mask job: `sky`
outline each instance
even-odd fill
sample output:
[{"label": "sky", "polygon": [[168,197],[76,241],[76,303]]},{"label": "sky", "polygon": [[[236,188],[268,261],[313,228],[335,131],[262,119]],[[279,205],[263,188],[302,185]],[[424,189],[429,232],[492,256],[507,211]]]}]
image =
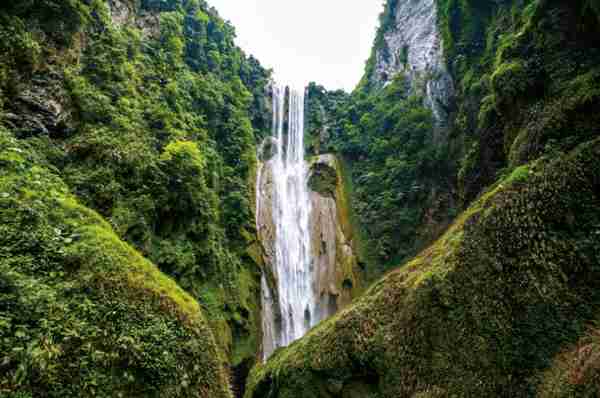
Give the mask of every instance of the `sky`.
[{"label": "sky", "polygon": [[275,79],[280,83],[300,87],[312,80],[330,89],[344,89],[349,92],[357,85],[363,73],[365,63],[370,54],[378,23],[378,16],[383,8],[383,0],[208,0],[208,3],[217,9],[221,17],[231,22],[236,29],[238,45],[248,54],[258,59],[264,67],[273,68]]}]

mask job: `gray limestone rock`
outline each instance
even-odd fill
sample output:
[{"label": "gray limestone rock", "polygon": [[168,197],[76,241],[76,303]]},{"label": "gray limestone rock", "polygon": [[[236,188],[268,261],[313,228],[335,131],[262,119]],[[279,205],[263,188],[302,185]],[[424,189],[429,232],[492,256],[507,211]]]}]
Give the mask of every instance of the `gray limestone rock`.
[{"label": "gray limestone rock", "polygon": [[135,2],[124,0],[107,0],[112,21],[114,26],[118,28],[122,28],[128,25],[132,25],[139,29],[142,34],[142,38],[158,38],[160,35],[160,21],[159,12],[141,9],[136,9],[134,6]]},{"label": "gray limestone rock", "polygon": [[442,38],[438,26],[438,12],[435,0],[400,0],[396,8],[392,27],[385,32],[383,46],[377,50],[375,56],[376,60],[375,67],[371,80],[381,85],[387,85],[397,74],[402,73],[406,76],[412,89],[421,93],[425,96],[426,104],[432,111],[436,120],[441,127],[447,123],[449,103],[454,93],[453,81],[447,69],[444,58]]},{"label": "gray limestone rock", "polygon": [[330,190],[311,191],[311,202],[312,208],[309,227],[311,231],[311,247],[315,270],[317,274],[316,290],[320,298],[320,311],[329,316],[333,314],[350,303],[352,299],[354,288],[358,287],[358,279],[355,273],[357,266],[357,260],[353,250],[348,220],[347,209],[345,209],[343,180],[337,158],[333,155],[329,154],[315,157],[311,163],[309,179],[317,172],[324,169],[335,171],[335,178],[332,195]]},{"label": "gray limestone rock", "polygon": [[71,129],[70,124],[71,116],[69,104],[69,97],[63,86],[62,76],[49,72],[31,79],[28,84],[24,84],[19,88],[18,93],[12,101],[6,104],[8,112],[4,115],[5,122],[10,125],[18,136],[23,137],[46,135],[56,137],[62,137],[69,133]]}]

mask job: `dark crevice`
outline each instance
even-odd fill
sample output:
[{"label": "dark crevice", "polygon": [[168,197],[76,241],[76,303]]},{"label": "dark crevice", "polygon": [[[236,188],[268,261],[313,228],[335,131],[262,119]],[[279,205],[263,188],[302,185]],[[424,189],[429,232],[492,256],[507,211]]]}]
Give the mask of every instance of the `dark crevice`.
[{"label": "dark crevice", "polygon": [[246,359],[236,366],[231,367],[231,379],[232,391],[235,398],[243,398],[245,394],[245,389],[247,380],[251,369],[253,365],[253,359]]}]

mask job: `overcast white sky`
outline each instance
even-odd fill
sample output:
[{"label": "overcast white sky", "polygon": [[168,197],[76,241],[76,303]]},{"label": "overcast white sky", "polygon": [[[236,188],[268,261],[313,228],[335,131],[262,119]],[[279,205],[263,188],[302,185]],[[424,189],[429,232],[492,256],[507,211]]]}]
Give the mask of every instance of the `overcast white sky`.
[{"label": "overcast white sky", "polygon": [[215,7],[223,18],[230,21],[236,28],[238,45],[258,59],[265,67],[274,69],[275,77],[279,82],[298,86],[313,80],[329,89],[343,88],[349,92],[356,86],[362,75],[365,63],[370,53],[378,23],[378,16],[383,8],[383,0],[208,0],[209,4]]}]

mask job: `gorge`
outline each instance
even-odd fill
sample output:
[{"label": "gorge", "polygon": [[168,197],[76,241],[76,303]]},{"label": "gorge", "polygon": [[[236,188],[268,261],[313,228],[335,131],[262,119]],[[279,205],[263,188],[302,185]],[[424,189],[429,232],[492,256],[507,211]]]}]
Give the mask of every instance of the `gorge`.
[{"label": "gorge", "polygon": [[[600,152],[600,2],[592,0],[386,0],[362,79],[351,92],[324,87],[321,81],[291,88],[275,83],[274,73],[237,46],[235,28],[206,0],[26,0],[0,3],[0,398],[118,397],[289,398],[595,397],[600,395]],[[330,19],[331,29],[345,22],[342,10]]]}]

